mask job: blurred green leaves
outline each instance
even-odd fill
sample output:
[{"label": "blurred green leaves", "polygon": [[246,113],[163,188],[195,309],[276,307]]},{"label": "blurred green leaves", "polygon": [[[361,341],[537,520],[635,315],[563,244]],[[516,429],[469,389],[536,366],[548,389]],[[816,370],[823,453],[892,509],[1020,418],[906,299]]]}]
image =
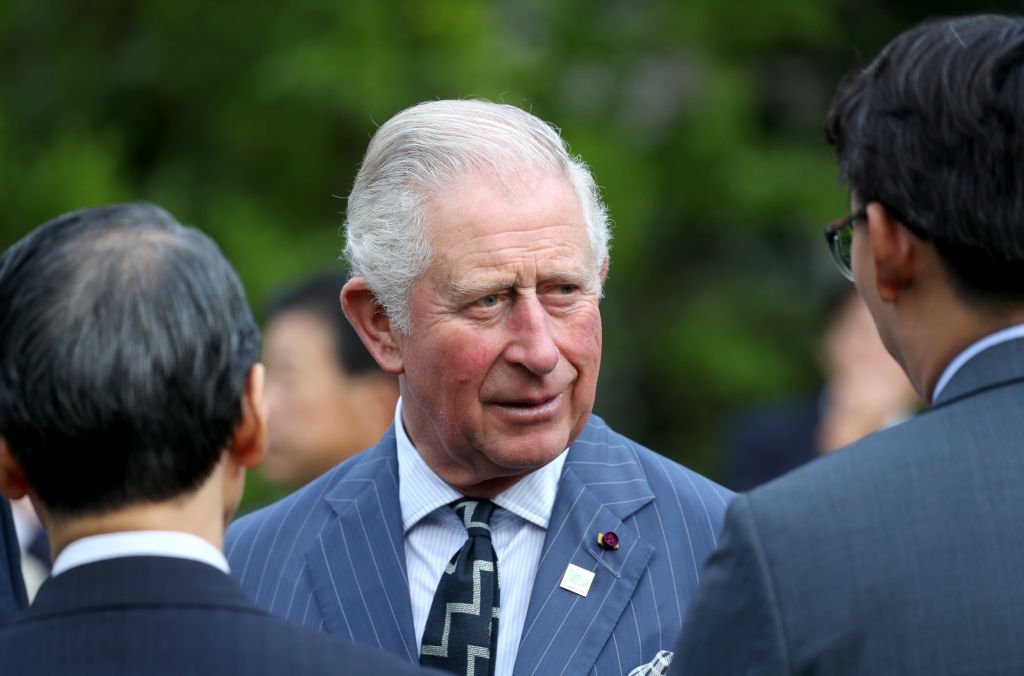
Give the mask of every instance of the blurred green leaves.
[{"label": "blurred green leaves", "polygon": [[238,267],[258,313],[275,286],[332,266],[343,244],[339,233],[346,195],[374,127],[399,110],[425,99],[480,96],[521,106],[559,126],[570,146],[591,165],[616,225],[611,273],[605,303],[605,355],[597,410],[615,426],[646,444],[714,476],[719,433],[729,410],[752,398],[773,397],[816,386],[814,347],[821,288],[834,283],[818,225],[845,211],[845,190],[836,184],[831,152],[820,140],[819,125],[840,77],[866,62],[893,34],[932,13],[975,12],[971,3],[828,0],[751,3],[717,0],[490,1],[416,0],[213,3],[196,0],[9,0],[0,9],[0,246],[6,247],[37,224],[69,209],[114,201],[151,200],[211,233]]}]

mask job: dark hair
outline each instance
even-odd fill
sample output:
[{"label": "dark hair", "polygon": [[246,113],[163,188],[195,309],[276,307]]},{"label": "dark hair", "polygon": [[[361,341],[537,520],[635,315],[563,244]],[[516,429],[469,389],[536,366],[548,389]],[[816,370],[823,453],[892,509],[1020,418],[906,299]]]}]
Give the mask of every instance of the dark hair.
[{"label": "dark hair", "polygon": [[164,501],[196,490],[216,466],[241,415],[241,401],[246,378],[259,353],[259,334],[237,274],[211,239],[194,229],[181,226],[165,211],[153,205],[129,204],[79,210],[46,222],[9,249],[0,259],[0,431],[43,503],[55,514],[103,513],[134,503]]},{"label": "dark hair", "polygon": [[266,316],[267,326],[275,318],[286,313],[297,311],[307,313],[317,318],[327,326],[333,335],[335,358],[340,369],[346,374],[357,375],[382,371],[359,337],[341,309],[340,292],[347,279],[343,273],[326,273],[312,278],[277,294],[270,303]]},{"label": "dark hair", "polygon": [[904,33],[889,43],[868,67],[850,79],[838,92],[825,123],[826,139],[835,146],[841,177],[863,203],[876,201],[918,235],[933,241],[954,286],[968,299],[996,302],[1024,301],[1024,43],[1024,18],[983,15],[926,22]]}]

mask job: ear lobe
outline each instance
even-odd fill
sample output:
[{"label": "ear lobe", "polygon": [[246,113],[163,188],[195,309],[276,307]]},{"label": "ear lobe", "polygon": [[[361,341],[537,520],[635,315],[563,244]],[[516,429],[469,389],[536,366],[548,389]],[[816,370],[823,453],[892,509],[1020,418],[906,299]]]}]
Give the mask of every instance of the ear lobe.
[{"label": "ear lobe", "polygon": [[366,284],[365,278],[355,277],[347,282],[341,292],[340,299],[344,312],[367,349],[384,371],[393,375],[400,375],[404,370],[402,356],[396,330],[392,325],[373,293]]},{"label": "ear lobe", "polygon": [[264,364],[256,363],[251,368],[247,378],[242,398],[242,415],[232,434],[228,447],[228,452],[241,467],[252,468],[260,464],[265,456],[267,444],[267,419],[263,395],[265,376]]},{"label": "ear lobe", "polygon": [[911,232],[890,215],[881,203],[873,202],[867,208],[867,225],[872,256],[874,260],[875,283],[879,299],[888,303],[896,303],[902,294],[914,281],[916,248],[920,242]]},{"label": "ear lobe", "polygon": [[0,436],[0,494],[13,501],[21,498],[28,494],[30,486],[20,464],[11,451],[4,437]]}]

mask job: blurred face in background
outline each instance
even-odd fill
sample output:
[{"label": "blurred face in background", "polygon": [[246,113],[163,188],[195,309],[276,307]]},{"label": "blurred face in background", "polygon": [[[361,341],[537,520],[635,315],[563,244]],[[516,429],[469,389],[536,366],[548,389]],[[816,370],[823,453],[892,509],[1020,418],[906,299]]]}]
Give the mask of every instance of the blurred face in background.
[{"label": "blurred face in background", "polygon": [[266,389],[269,441],[267,458],[263,466],[264,474],[273,482],[295,487],[305,484],[345,459],[376,442],[389,424],[397,394],[394,384],[377,374],[351,376],[345,373],[338,361],[332,328],[314,314],[300,310],[289,310],[273,318],[265,329],[264,360],[267,368]]},{"label": "blurred face in background", "polygon": [[819,448],[825,452],[835,450],[911,414],[918,403],[917,396],[909,380],[901,367],[885,348],[868,307],[859,295],[851,291],[836,309],[825,332],[824,352],[827,381],[827,406],[819,432]]}]

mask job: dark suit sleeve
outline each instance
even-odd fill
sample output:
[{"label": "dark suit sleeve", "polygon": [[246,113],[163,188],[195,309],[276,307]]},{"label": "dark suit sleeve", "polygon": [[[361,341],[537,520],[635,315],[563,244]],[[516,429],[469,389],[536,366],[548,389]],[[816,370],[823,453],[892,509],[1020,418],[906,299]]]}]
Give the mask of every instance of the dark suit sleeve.
[{"label": "dark suit sleeve", "polygon": [[678,676],[749,674],[789,674],[788,656],[774,591],[746,496],[737,496],[728,509],[721,542],[706,564],[699,589],[684,622],[682,635],[674,654],[671,674]]},{"label": "dark suit sleeve", "polygon": [[14,529],[10,506],[6,499],[0,498],[0,624],[9,620],[27,606],[27,597],[21,573],[20,560],[20,550]]}]

